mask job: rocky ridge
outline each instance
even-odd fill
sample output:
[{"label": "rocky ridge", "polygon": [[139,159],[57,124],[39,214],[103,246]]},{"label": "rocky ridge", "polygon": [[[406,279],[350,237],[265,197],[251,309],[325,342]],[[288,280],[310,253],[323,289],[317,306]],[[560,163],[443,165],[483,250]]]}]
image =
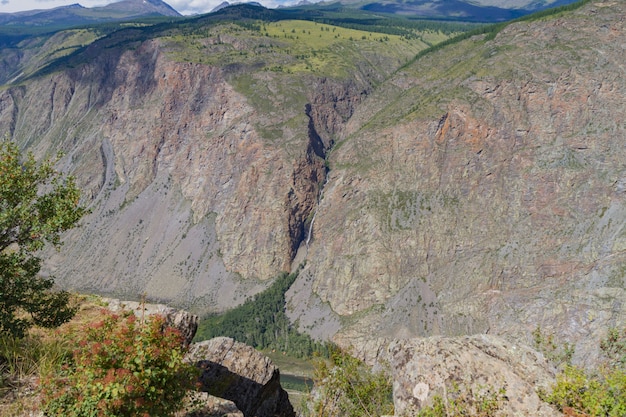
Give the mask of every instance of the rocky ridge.
[{"label": "rocky ridge", "polygon": [[194,344],[189,355],[189,360],[196,363],[202,372],[200,378],[202,385],[201,390],[217,397],[233,401],[244,416],[269,417],[295,417],[295,413],[287,394],[281,387],[279,370],[270,359],[264,356],[253,348],[225,337],[220,337]]}]

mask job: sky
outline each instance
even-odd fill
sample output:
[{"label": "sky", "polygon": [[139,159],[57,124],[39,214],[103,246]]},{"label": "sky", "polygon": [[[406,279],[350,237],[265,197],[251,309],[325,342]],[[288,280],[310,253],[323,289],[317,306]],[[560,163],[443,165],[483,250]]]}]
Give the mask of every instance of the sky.
[{"label": "sky", "polygon": [[[0,13],[11,13],[21,11],[39,9],[46,9],[78,3],[85,7],[95,7],[113,3],[120,0],[0,0]],[[225,0],[163,0],[180,13],[184,15],[188,15],[204,13],[208,13],[215,7]],[[295,4],[299,0],[256,0],[260,3],[267,7],[274,8],[281,4]],[[236,3],[239,1],[227,0],[230,3]]]}]

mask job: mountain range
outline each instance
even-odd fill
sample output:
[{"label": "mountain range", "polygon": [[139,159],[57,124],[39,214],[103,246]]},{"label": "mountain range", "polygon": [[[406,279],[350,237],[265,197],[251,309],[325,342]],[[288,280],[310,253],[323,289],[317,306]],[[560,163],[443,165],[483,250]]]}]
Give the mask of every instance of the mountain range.
[{"label": "mountain range", "polygon": [[[414,0],[408,1],[388,0],[377,2],[372,2],[361,0],[341,0],[317,3],[301,2],[289,8],[313,11],[335,10],[341,8],[357,11],[365,11],[422,18],[440,18],[467,21],[492,22],[508,20],[551,7],[566,5],[575,0],[482,0],[478,1],[458,0]],[[162,0],[123,0],[101,7],[85,8],[78,3],[46,10],[35,10],[13,13],[0,13],[0,26],[18,27],[55,28],[67,27],[158,16],[177,17],[181,16],[178,12]],[[214,12],[232,4],[226,1],[211,10]],[[248,2],[248,4],[262,6],[256,2]]]},{"label": "mountain range", "polygon": [[65,27],[123,20],[160,16],[179,17],[179,13],[166,3],[160,0],[123,0],[101,7],[86,8],[77,3],[72,5],[43,10],[36,10],[12,13],[0,13],[0,25],[36,27]]}]

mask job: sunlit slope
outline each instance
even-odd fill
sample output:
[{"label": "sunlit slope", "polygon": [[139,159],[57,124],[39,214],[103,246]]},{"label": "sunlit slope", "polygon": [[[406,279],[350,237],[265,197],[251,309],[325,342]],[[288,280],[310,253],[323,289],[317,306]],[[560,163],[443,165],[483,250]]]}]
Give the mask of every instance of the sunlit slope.
[{"label": "sunlit slope", "polygon": [[365,347],[372,333],[388,337],[485,332],[506,334],[523,341],[539,323],[576,342],[578,357],[593,356],[603,329],[624,322],[624,265],[625,255],[624,152],[623,51],[622,2],[590,2],[578,9],[513,24],[491,34],[472,37],[425,55],[400,70],[368,96],[349,121],[329,160],[329,179],[315,222],[307,267],[302,274],[313,278],[309,288],[348,324],[340,340],[347,345],[360,336]]}]

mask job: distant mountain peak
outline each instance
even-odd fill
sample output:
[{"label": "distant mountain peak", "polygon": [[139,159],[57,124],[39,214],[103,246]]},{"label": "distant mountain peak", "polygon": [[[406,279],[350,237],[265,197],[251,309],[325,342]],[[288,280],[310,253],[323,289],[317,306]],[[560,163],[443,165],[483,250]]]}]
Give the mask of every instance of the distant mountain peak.
[{"label": "distant mountain peak", "polygon": [[0,25],[9,24],[16,26],[52,26],[56,27],[63,26],[69,27],[79,25],[113,21],[124,19],[138,18],[157,15],[175,17],[182,15],[162,0],[122,0],[105,6],[88,8],[76,3],[70,5],[47,9],[25,11],[13,13],[0,13]]},{"label": "distant mountain peak", "polygon": [[223,1],[223,2],[218,5],[219,6],[214,7],[211,11],[211,13],[216,12],[226,7],[230,6],[230,3],[227,1]]},{"label": "distant mountain peak", "polygon": [[130,13],[149,14],[158,14],[168,16],[182,16],[168,4],[161,0],[123,0],[121,1],[104,6],[98,9],[122,11]]}]

